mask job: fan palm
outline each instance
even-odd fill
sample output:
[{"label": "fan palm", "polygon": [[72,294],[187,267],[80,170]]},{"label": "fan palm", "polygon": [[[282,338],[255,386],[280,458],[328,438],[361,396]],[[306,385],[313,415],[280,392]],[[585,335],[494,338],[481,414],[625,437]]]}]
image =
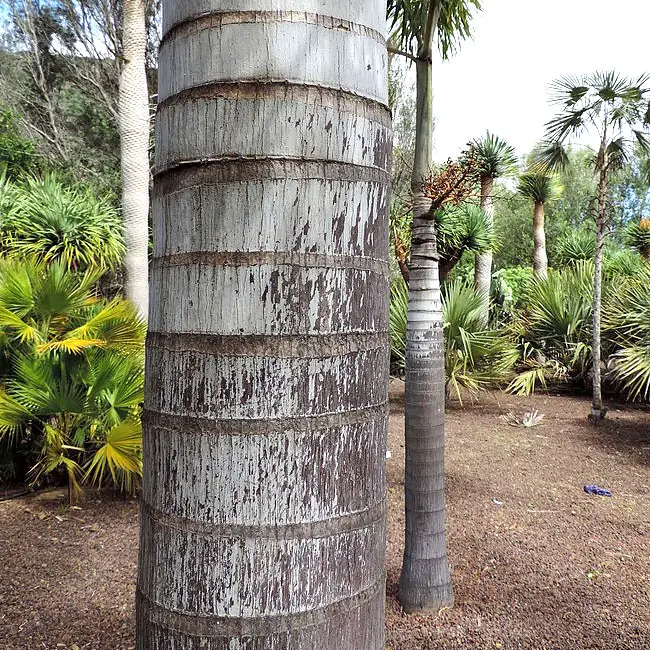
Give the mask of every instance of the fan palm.
[{"label": "fan palm", "polygon": [[525,297],[527,309],[515,323],[513,329],[522,342],[523,364],[520,372],[509,387],[511,391],[520,394],[528,394],[534,391],[537,383],[545,384],[547,378],[576,379],[585,377],[591,353],[590,346],[592,310],[590,287],[593,275],[593,263],[580,261],[562,271],[551,271],[546,277],[528,285]]},{"label": "fan palm", "polygon": [[611,379],[618,384],[630,399],[639,399],[650,400],[650,270],[647,266],[633,277],[629,277],[624,280],[616,282],[603,308],[603,333],[613,349],[613,353],[608,364]]},{"label": "fan palm", "polygon": [[143,351],[145,326],[130,304],[121,300],[105,302],[98,299],[94,288],[100,271],[88,271],[82,275],[71,273],[60,261],[49,265],[33,261],[4,260],[0,265],[0,332],[4,340],[6,361],[0,381],[0,439],[6,438],[9,444],[25,438],[42,450],[32,470],[32,478],[36,482],[45,474],[61,469],[67,475],[70,497],[77,491],[82,477],[99,481],[109,476],[124,487],[131,487],[133,479],[139,475],[140,451],[134,432],[139,430],[139,407],[143,392]]},{"label": "fan palm", "polygon": [[[432,167],[433,95],[432,60],[436,40],[444,59],[462,39],[469,35],[472,9],[480,9],[479,0],[388,0],[388,21],[393,27],[390,49],[415,61],[417,98],[415,154],[411,180],[413,213],[412,240],[406,351],[405,437],[406,451],[405,493],[406,533],[404,560],[400,581],[399,598],[406,611],[438,610],[454,603],[446,547],[444,509],[439,505],[444,503],[444,370],[441,301],[435,225],[431,211],[432,200],[425,196],[424,183]],[[414,469],[418,467],[428,467],[426,472]]]},{"label": "fan palm", "polygon": [[120,265],[125,249],[122,233],[122,224],[118,212],[107,197],[97,197],[89,191],[63,185],[53,174],[42,178],[31,177],[18,184],[0,180],[0,254],[9,257],[31,256],[47,262],[60,261],[67,269],[84,270],[93,267],[114,270]]},{"label": "fan palm", "polygon": [[545,204],[558,198],[560,194],[560,187],[555,175],[541,173],[529,172],[520,177],[518,190],[520,194],[534,202],[534,214],[533,218],[534,228],[534,250],[533,267],[535,275],[542,279],[547,276],[548,260],[546,249],[545,218]]},{"label": "fan palm", "polygon": [[[482,137],[474,140],[471,144],[473,153],[478,161],[480,173],[481,195],[480,204],[488,219],[488,223],[493,226],[494,218],[494,205],[493,198],[495,179],[516,173],[517,165],[517,160],[514,148],[505,141],[497,136],[488,132]],[[475,267],[475,287],[483,294],[483,316],[486,323],[489,315],[489,301],[492,273],[492,250],[486,250],[476,256]]]},{"label": "fan palm", "polygon": [[593,324],[593,388],[591,418],[594,423],[604,417],[601,383],[601,309],[602,297],[603,253],[608,217],[607,191],[611,175],[622,167],[629,158],[634,146],[638,145],[643,152],[650,153],[650,88],[648,84],[650,76],[645,75],[636,79],[628,79],[613,71],[608,71],[580,77],[564,77],[553,83],[554,96],[552,101],[561,107],[558,115],[547,124],[545,145],[538,155],[540,168],[551,169],[566,166],[568,159],[566,147],[572,137],[590,133],[598,138],[598,145],[593,157],[594,172],[598,179],[596,246],[594,260]]}]

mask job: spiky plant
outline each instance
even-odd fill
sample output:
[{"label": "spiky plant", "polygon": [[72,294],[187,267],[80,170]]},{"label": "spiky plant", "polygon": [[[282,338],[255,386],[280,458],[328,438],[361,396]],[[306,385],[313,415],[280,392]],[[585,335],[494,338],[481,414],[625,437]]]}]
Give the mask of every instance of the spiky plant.
[{"label": "spiky plant", "polygon": [[650,262],[650,218],[645,218],[639,219],[639,222],[630,224],[626,230],[624,237],[625,243],[638,251],[649,264]]},{"label": "spiky plant", "polygon": [[556,245],[556,259],[557,263],[560,267],[574,264],[581,261],[593,261],[596,247],[595,233],[584,228],[576,230],[570,230],[562,234],[559,238]]},{"label": "spiky plant", "polygon": [[112,202],[106,197],[98,197],[88,190],[63,184],[51,173],[43,178],[30,177],[20,182],[12,183],[6,180],[0,184],[0,254],[6,257],[23,257],[28,256],[47,262],[59,261],[68,269],[82,271],[91,267],[113,270],[119,266],[125,253],[121,219]]},{"label": "spiky plant", "polygon": [[145,327],[131,305],[121,300],[101,301],[94,292],[99,271],[73,274],[58,261],[48,266],[41,262],[13,260],[0,263],[0,331],[4,337],[7,362],[0,377],[0,439],[10,446],[22,441],[37,453],[31,473],[32,481],[38,481],[46,474],[62,470],[67,477],[71,499],[78,490],[82,479],[105,480],[108,476],[123,487],[130,488],[139,475],[140,447],[134,436],[134,426],[139,432],[139,408],[143,392],[143,351]]},{"label": "spiky plant", "polygon": [[481,253],[487,250],[492,250],[495,244],[494,229],[484,211],[477,205],[471,202],[466,201],[457,206],[452,206],[436,213],[437,234],[437,246],[440,257],[440,280],[444,281],[465,252]]},{"label": "spiky plant", "polygon": [[628,277],[615,283],[603,310],[603,332],[612,353],[608,363],[609,369],[608,375],[631,400],[650,400],[650,270],[646,267],[633,277]]},{"label": "spiky plant", "polygon": [[546,251],[545,216],[545,205],[549,202],[556,200],[560,196],[561,188],[556,175],[544,173],[527,172],[520,177],[518,190],[521,195],[533,201],[534,205],[533,223],[534,227],[534,252],[533,267],[535,275],[542,279],[546,277],[548,268],[548,259]]},{"label": "spiky plant", "polygon": [[612,174],[621,169],[627,162],[635,146],[645,153],[650,153],[650,75],[644,75],[636,79],[628,79],[612,70],[579,77],[564,77],[553,83],[553,101],[561,110],[547,125],[545,144],[537,155],[539,167],[548,170],[566,166],[568,162],[567,146],[572,138],[590,133],[598,139],[598,148],[594,151],[593,162],[594,173],[598,178],[596,245],[594,261],[593,320],[593,388],[591,418],[595,423],[605,417],[601,385],[601,315],[604,241],[609,219],[607,193]]},{"label": "spiky plant", "polygon": [[550,271],[546,279],[529,284],[524,302],[528,307],[512,327],[520,340],[522,351],[522,362],[517,376],[510,385],[509,390],[517,394],[528,394],[534,391],[537,385],[544,385],[548,379],[585,380],[591,357],[590,341],[592,308],[590,288],[593,276],[593,265],[589,262],[580,262],[561,271]]}]

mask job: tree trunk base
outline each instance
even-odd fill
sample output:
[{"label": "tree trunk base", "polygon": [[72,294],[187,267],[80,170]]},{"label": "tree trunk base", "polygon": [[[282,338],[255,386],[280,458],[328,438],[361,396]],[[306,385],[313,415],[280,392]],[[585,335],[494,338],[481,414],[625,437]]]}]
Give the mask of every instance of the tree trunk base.
[{"label": "tree trunk base", "polygon": [[453,589],[451,584],[435,588],[431,588],[405,587],[400,584],[398,599],[403,609],[406,614],[437,614],[444,610],[453,608],[454,603]]},{"label": "tree trunk base", "polygon": [[606,417],[607,409],[603,407],[597,408],[592,407],[589,417],[589,420],[594,424],[599,424]]}]

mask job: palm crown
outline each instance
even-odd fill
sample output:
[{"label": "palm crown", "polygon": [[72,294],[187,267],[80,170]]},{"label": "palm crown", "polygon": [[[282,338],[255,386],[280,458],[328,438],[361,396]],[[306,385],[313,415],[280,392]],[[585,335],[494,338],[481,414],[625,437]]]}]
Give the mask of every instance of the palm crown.
[{"label": "palm crown", "polygon": [[571,138],[590,133],[598,137],[600,146],[594,161],[595,169],[607,172],[619,169],[625,164],[635,143],[646,153],[650,153],[650,134],[647,129],[650,124],[650,89],[647,85],[650,80],[650,75],[644,75],[636,79],[626,78],[612,71],[577,77],[563,77],[552,84],[554,95],[552,101],[563,109],[547,124],[545,145],[537,154],[538,167],[550,169],[566,166],[569,162],[565,146]]},{"label": "palm crown", "polygon": [[515,149],[504,140],[488,131],[483,137],[473,140],[470,145],[475,156],[479,164],[480,174],[482,178],[494,179],[505,176],[511,175],[517,171],[517,159]]},{"label": "palm crown", "polygon": [[518,190],[521,195],[532,200],[537,204],[544,204],[560,197],[561,191],[561,187],[556,176],[549,174],[533,172],[529,172],[522,175],[519,180]]},{"label": "palm crown", "polygon": [[454,52],[459,42],[471,36],[470,23],[472,8],[481,9],[480,0],[388,0],[387,9],[387,16],[393,30],[391,39],[395,45],[411,56],[419,55],[427,43],[427,35],[437,31],[439,49],[444,60]]}]

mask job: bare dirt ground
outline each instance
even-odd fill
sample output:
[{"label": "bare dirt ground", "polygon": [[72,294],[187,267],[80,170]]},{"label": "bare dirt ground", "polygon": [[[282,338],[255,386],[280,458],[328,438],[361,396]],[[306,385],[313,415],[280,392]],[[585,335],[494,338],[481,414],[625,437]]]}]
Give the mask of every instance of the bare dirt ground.
[{"label": "bare dirt ground", "polygon": [[[403,418],[398,388],[393,396],[389,441],[392,458],[388,461],[390,518],[387,563],[387,648],[394,650],[489,649],[572,650],[650,650],[650,411],[613,405],[604,424],[594,428],[585,420],[590,406],[584,398],[538,396],[525,400],[497,393],[482,395],[480,403],[448,411],[447,473],[449,546],[457,606],[438,616],[404,616],[396,599],[401,557],[403,518]],[[61,493],[47,493],[0,503],[0,649],[5,650],[126,650],[134,647],[133,597],[137,558],[138,503],[91,493],[77,510],[61,506]],[[531,429],[511,427],[499,417],[511,411],[519,415],[533,408],[546,415],[542,424]],[[582,486],[593,483],[612,489],[613,498],[588,496]]]}]

